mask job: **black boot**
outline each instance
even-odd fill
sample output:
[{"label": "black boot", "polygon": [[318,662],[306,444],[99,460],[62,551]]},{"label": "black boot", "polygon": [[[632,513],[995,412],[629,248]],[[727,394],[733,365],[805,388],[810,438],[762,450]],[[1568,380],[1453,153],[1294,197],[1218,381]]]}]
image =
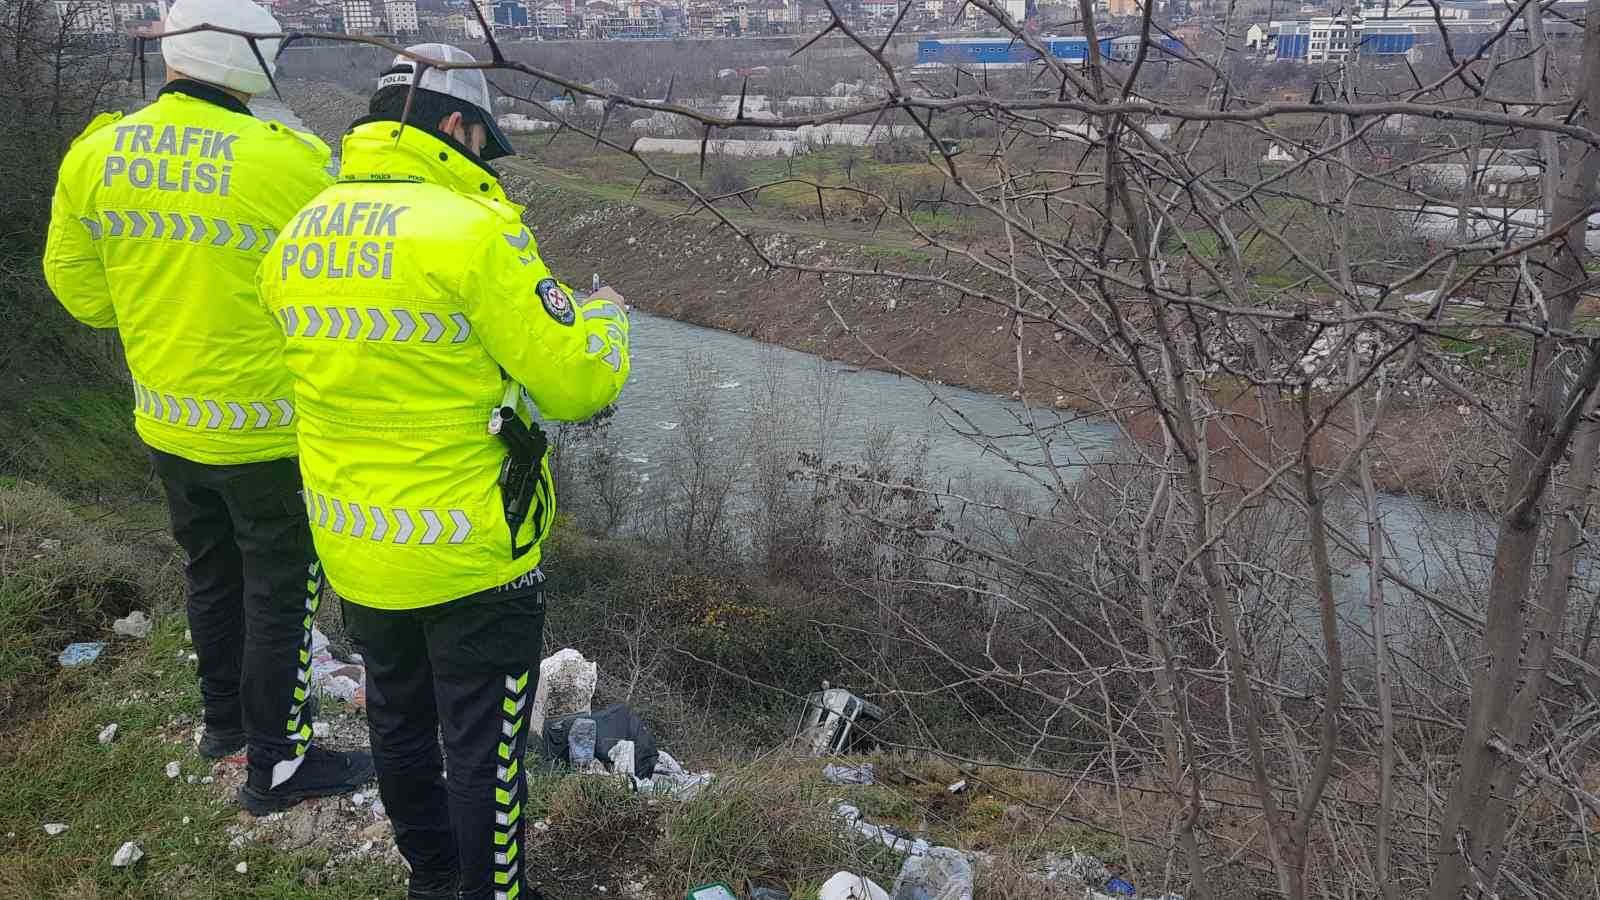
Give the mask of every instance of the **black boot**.
[{"label": "black boot", "polygon": [[246,744],[246,734],[242,729],[222,730],[207,726],[198,745],[200,755],[209,759],[221,759],[235,754],[244,749]]},{"label": "black boot", "polygon": [[346,794],[375,778],[372,755],[367,751],[328,751],[314,744],[306,753],[302,763],[290,778],[275,788],[270,786],[271,772],[251,768],[238,794],[241,805],[252,815],[261,816],[286,809],[306,799]]},{"label": "black boot", "polygon": [[407,900],[457,900],[459,891],[459,875],[454,871],[445,873],[413,872],[409,880]]}]

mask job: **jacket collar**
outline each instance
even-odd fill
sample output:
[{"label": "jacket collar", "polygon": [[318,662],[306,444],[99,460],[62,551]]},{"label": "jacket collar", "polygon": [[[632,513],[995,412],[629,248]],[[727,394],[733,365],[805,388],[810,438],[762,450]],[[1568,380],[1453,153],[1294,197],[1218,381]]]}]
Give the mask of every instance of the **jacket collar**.
[{"label": "jacket collar", "polygon": [[190,79],[177,79],[164,85],[158,93],[158,98],[168,94],[180,94],[214,104],[235,113],[254,117],[248,106],[229,93],[214,86]]},{"label": "jacket collar", "polygon": [[494,169],[472,156],[468,150],[450,137],[413,125],[402,126],[396,121],[369,117],[357,121],[343,139],[340,165],[340,181],[388,181],[401,180],[439,184],[461,193],[510,205]]}]

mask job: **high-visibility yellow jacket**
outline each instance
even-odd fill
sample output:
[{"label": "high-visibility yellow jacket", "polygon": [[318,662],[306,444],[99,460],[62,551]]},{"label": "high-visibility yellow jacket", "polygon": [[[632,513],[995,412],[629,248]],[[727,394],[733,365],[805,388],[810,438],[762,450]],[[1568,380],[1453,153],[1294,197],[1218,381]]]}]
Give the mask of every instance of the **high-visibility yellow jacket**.
[{"label": "high-visibility yellow jacket", "polygon": [[287,336],[284,358],[295,379],[302,474],[315,543],[329,581],[344,598],[363,605],[399,609],[434,605],[512,582],[530,572],[541,559],[538,545],[554,520],[555,504],[546,462],[532,511],[512,540],[498,480],[507,451],[487,427],[509,384],[520,384],[545,419],[583,421],[616,399],[629,373],[627,318],[616,304],[595,300],[578,308],[541,259],[520,207],[506,197],[493,171],[432,132],[383,120],[358,123],[343,141],[340,179],[294,216],[260,267],[260,296]]},{"label": "high-visibility yellow jacket", "polygon": [[169,83],[154,103],[131,115],[102,114],[76,139],[61,165],[43,262],[48,284],[72,316],[93,327],[119,329],[134,384],[135,425],[140,437],[153,448],[204,464],[233,464],[286,458],[296,453],[292,382],[281,360],[282,335],[256,295],[255,270],[281,228],[302,205],[331,182],[329,148],[317,138],[252,116],[243,103],[219,90],[193,81]]}]

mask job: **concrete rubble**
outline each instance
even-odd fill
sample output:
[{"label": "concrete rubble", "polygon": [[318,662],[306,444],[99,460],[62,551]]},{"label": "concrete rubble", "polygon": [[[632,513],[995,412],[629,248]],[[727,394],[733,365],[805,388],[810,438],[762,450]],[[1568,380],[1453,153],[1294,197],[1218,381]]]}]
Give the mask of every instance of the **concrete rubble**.
[{"label": "concrete rubble", "polygon": [[147,638],[153,626],[153,622],[144,611],[135,610],[124,617],[115,620],[113,624],[113,630],[117,635],[134,639],[142,639]]},{"label": "concrete rubble", "polygon": [[567,715],[590,712],[598,674],[597,664],[586,659],[575,649],[565,648],[541,661],[539,682],[532,707],[530,725],[533,733],[543,734],[545,719]]}]

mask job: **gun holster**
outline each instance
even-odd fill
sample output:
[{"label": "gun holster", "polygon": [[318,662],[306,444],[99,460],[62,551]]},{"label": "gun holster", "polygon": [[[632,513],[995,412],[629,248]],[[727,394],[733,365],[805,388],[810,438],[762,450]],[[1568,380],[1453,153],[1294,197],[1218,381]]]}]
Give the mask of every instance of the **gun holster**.
[{"label": "gun holster", "polygon": [[541,535],[535,537],[534,541],[520,547],[516,546],[518,532],[532,510],[536,522],[542,521],[546,514],[545,504],[548,491],[539,491],[539,485],[543,478],[543,462],[548,446],[547,437],[539,426],[525,424],[511,405],[503,405],[496,408],[491,417],[489,431],[498,435],[507,448],[507,456],[502,465],[499,480],[505,517],[510,533],[513,559],[520,558],[535,546]]}]

